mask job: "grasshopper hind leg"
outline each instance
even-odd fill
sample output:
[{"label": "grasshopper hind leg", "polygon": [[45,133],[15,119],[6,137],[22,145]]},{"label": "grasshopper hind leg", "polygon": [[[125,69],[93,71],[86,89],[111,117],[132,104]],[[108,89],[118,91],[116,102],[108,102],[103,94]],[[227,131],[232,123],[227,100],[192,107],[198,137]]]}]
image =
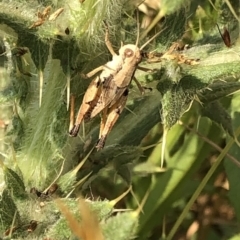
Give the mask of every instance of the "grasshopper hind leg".
[{"label": "grasshopper hind leg", "polygon": [[72,137],[76,137],[78,133],[80,128],[80,124],[76,124],[78,125],[74,125],[72,129],[69,131],[69,135]]},{"label": "grasshopper hind leg", "polygon": [[124,108],[125,107],[128,95],[128,89],[126,89],[123,94],[120,98],[118,102],[116,103],[109,109],[106,120],[103,121],[104,125],[105,126],[102,126],[100,130],[99,139],[96,146],[97,150],[101,150],[104,147],[107,136],[116,122]]},{"label": "grasshopper hind leg", "polygon": [[105,144],[106,138],[108,136],[102,136],[98,141],[96,147],[97,151],[101,150],[101,148],[102,150]]},{"label": "grasshopper hind leg", "polygon": [[83,120],[86,121],[90,119],[91,117],[91,113],[95,107],[99,99],[101,92],[100,82],[100,78],[98,77],[96,77],[90,84],[84,95],[83,100],[78,112],[74,125],[69,132],[69,135],[73,137],[76,137],[79,131],[80,127],[81,124]]}]

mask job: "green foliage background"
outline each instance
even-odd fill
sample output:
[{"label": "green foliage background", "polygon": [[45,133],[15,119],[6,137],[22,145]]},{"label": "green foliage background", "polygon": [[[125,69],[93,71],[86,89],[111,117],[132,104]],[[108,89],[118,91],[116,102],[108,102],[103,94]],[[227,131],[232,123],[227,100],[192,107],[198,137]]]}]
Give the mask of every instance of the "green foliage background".
[{"label": "green foliage background", "polygon": [[[69,210],[78,219],[80,227],[85,220],[79,213],[77,197],[81,195],[86,199],[91,209],[97,216],[105,239],[155,239],[238,239],[240,214],[238,189],[239,163],[239,145],[237,141],[239,117],[239,78],[240,74],[238,32],[239,24],[234,13],[238,14],[239,10],[238,1],[161,1],[161,9],[155,16],[160,19],[163,32],[147,47],[146,51],[166,52],[173,42],[180,40],[190,43],[191,48],[182,51],[186,58],[200,60],[198,65],[179,64],[173,60],[163,60],[156,63],[144,62],[140,65],[157,70],[153,73],[143,73],[136,70],[136,76],[140,82],[153,90],[141,97],[135,85],[131,86],[127,107],[109,135],[105,147],[102,151],[91,150],[97,141],[100,118],[97,117],[82,127],[77,138],[68,137],[69,115],[69,93],[76,96],[75,113],[81,104],[82,98],[90,80],[82,79],[80,73],[85,73],[107,62],[111,57],[104,43],[103,19],[109,23],[110,37],[115,49],[119,49],[121,41],[125,43],[136,43],[137,25],[134,16],[135,7],[133,2],[106,0],[99,1],[87,0],[83,3],[76,1],[34,1],[0,1],[0,32],[2,49],[1,62],[1,90],[0,94],[1,110],[0,120],[9,124],[7,129],[1,129],[1,172],[0,231],[2,238],[11,238],[4,233],[12,226],[18,227],[13,231],[11,239],[78,239],[73,232],[73,223],[66,220],[53,199],[60,197]],[[49,4],[52,8],[52,12],[63,6],[64,12],[54,21],[46,21],[38,28],[29,28],[37,19],[37,12],[42,10]],[[226,48],[216,27],[217,22],[222,29],[227,24],[234,46]],[[141,31],[140,46],[160,28],[158,24],[147,34],[146,30]],[[53,196],[42,193],[54,180],[60,187]],[[205,208],[210,207],[212,213],[211,217],[205,215],[200,203],[201,197],[207,197]],[[229,184],[228,192],[222,185],[217,187],[216,182],[223,173]],[[31,233],[26,231],[32,219],[38,222],[37,229]],[[132,189],[124,199],[112,201],[126,191],[131,184]],[[190,237],[186,237],[194,222],[200,226]],[[37,196],[29,191],[35,187],[42,195]],[[165,162],[164,169],[160,168],[161,158],[164,154]],[[204,219],[211,221],[205,228],[201,225]],[[19,52],[23,48],[28,50],[23,56]],[[224,207],[231,216],[224,215]],[[44,202],[44,207],[40,208],[40,202]],[[161,147],[161,141],[167,145]],[[90,228],[85,231],[95,231]]]}]

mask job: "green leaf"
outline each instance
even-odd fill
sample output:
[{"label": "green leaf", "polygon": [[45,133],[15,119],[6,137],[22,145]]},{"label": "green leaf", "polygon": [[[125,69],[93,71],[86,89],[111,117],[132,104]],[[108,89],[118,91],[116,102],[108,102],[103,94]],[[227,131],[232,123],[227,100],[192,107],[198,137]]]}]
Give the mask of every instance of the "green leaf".
[{"label": "green leaf", "polygon": [[[32,92],[28,99],[27,106],[24,116],[24,120],[27,126],[28,131],[24,135],[22,145],[19,165],[25,177],[25,182],[28,182],[31,177],[31,185],[42,188],[44,184],[43,176],[53,177],[51,174],[57,175],[58,168],[60,168],[62,158],[61,156],[62,148],[66,142],[67,136],[67,120],[68,118],[67,111],[62,92],[66,84],[66,79],[60,64],[59,60],[50,59],[49,58],[43,73],[43,77],[44,81],[42,105],[39,108],[39,100],[37,96],[39,95],[39,88],[32,88]],[[31,84],[36,84],[36,79],[31,78]],[[35,177],[32,180],[33,172]],[[54,167],[48,167],[53,165],[54,163]]]},{"label": "green leaf", "polygon": [[[226,171],[227,177],[229,181],[229,198],[232,203],[234,207],[237,219],[240,221],[240,207],[239,203],[240,199],[240,194],[238,190],[239,190],[240,186],[239,175],[240,177],[240,168],[238,167],[231,161],[227,158],[225,158],[224,164]],[[232,119],[234,128],[235,127],[239,126],[240,119],[240,115],[239,106],[240,97],[239,95],[235,95],[232,100],[231,107],[231,113],[233,120]],[[238,162],[240,158],[240,149],[238,145],[234,144],[228,153],[231,154]]]},{"label": "green leaf", "polygon": [[13,145],[15,149],[19,149],[21,146],[24,133],[24,124],[22,120],[19,115],[14,115],[12,119],[12,125],[7,134],[7,135],[11,135],[13,138]]},{"label": "green leaf", "polygon": [[4,178],[6,185],[7,189],[11,192],[12,192],[14,197],[21,199],[26,198],[26,193],[24,183],[22,180],[22,179],[16,172],[9,168],[4,166]]},{"label": "green leaf", "polygon": [[223,127],[223,128],[230,136],[234,138],[234,133],[232,124],[232,120],[230,115],[223,107],[218,101],[214,101],[204,105],[202,109],[202,115],[207,117],[218,124]]},{"label": "green leaf", "polygon": [[131,169],[128,164],[124,164],[126,165],[122,165],[117,168],[117,174],[123,178],[123,181],[124,179],[129,186],[131,183],[131,176],[132,178],[131,174],[132,176],[131,171]]},{"label": "green leaf", "polygon": [[190,1],[188,0],[176,0],[169,2],[171,1],[166,0],[162,0],[161,3],[161,11],[163,11],[164,15],[170,14],[176,12],[184,6],[188,5],[189,2],[190,4]]},{"label": "green leaf", "polygon": [[157,88],[162,95],[162,113],[163,123],[167,129],[170,129],[181,117],[190,107],[191,104],[197,91],[206,85],[206,84],[197,79],[192,76],[185,76],[178,81],[180,82],[175,82],[169,78],[165,78],[158,83]]},{"label": "green leaf", "polygon": [[138,217],[133,214],[135,213],[131,212],[127,212],[123,213],[120,213],[108,219],[102,226],[103,231],[105,238],[105,240],[112,240],[114,235],[114,240],[122,240],[131,239],[135,237],[138,224]]},{"label": "green leaf", "polygon": [[37,69],[43,71],[47,62],[47,61],[49,54],[49,47],[50,43],[45,42],[41,41],[37,36],[34,35],[24,34],[19,38],[18,43],[18,45],[21,46],[28,47],[31,54],[32,59]]},{"label": "green leaf", "polygon": [[10,227],[13,224],[14,227],[20,223],[20,216],[17,208],[13,200],[11,193],[11,191],[7,189],[4,189],[1,196],[0,203],[0,227],[4,227],[3,228],[2,230],[4,231]]},{"label": "green leaf", "polygon": [[[184,142],[179,146],[178,151],[169,156],[167,160],[167,171],[163,173],[153,175],[154,180],[152,181],[150,194],[143,208],[144,214],[140,215],[139,232],[140,239],[146,239],[149,232],[155,226],[162,222],[164,215],[168,214],[168,210],[172,209],[172,204],[176,201],[185,197],[190,197],[197,185],[188,181],[192,174],[201,166],[202,162],[208,155],[211,147],[197,136],[194,134],[185,134]],[[219,132],[217,127],[212,125],[207,119],[201,119],[200,123],[198,127],[198,131],[215,142],[219,137]],[[171,152],[171,149],[178,138],[180,129],[183,130],[183,126],[175,125],[169,132],[167,138],[167,143],[168,151]],[[138,181],[138,191],[146,192],[146,189],[142,189],[143,184]],[[158,161],[159,163],[161,158],[159,152]],[[157,160],[157,156],[155,156],[155,160]],[[156,223],[156,218],[159,219]]]},{"label": "green leaf", "polygon": [[[58,41],[55,42],[53,46],[53,52],[52,50],[53,58],[55,59],[59,59],[61,62],[61,66],[63,70],[64,74],[68,74],[71,68],[74,68],[79,67],[75,65],[77,64],[81,64],[76,61],[78,54],[80,57],[80,50],[75,40],[73,39],[68,40],[59,37]],[[83,56],[81,56],[81,59],[85,57]]]},{"label": "green leaf", "polygon": [[[100,201],[91,201],[85,200],[85,202],[89,205],[90,209],[93,213],[97,215],[97,217],[98,221],[104,220],[103,221],[104,223],[107,218],[109,218],[114,209],[112,204],[108,200]],[[61,215],[59,218],[49,230],[49,231],[47,235],[52,237],[55,239],[60,239],[66,240],[64,239],[71,237],[69,236],[73,236],[71,229],[69,228],[69,224],[65,218]],[[74,216],[79,222],[79,227],[81,224],[81,212],[79,206],[79,202],[75,199],[61,199],[62,202]],[[50,204],[53,206],[51,207],[52,213],[53,214],[60,211],[59,210],[57,206],[56,206],[54,202]]]},{"label": "green leaf", "polygon": [[61,218],[57,220],[55,224],[52,227],[51,225],[50,232],[49,231],[48,236],[53,237],[60,240],[69,239],[72,235],[72,233],[69,227],[68,223],[64,217],[61,217]]},{"label": "green leaf", "polygon": [[90,206],[91,210],[97,214],[99,220],[107,219],[111,214],[114,210],[113,205],[109,200],[106,199],[101,201],[100,200],[94,201],[90,201],[86,200],[87,202]]},{"label": "green leaf", "polygon": [[237,234],[235,235],[228,239],[231,240],[239,240],[240,238],[240,234]]},{"label": "green leaf", "polygon": [[208,86],[208,87],[202,89],[197,93],[199,98],[200,102],[204,103],[208,103],[212,101],[214,101],[231,94],[239,90],[240,88],[240,82],[230,82],[220,81],[216,81]]},{"label": "green leaf", "polygon": [[171,14],[172,15],[165,16],[165,21],[162,27],[163,31],[161,32],[160,37],[156,40],[157,42],[158,51],[162,52],[172,45],[172,43],[179,40],[183,34],[185,30],[185,29],[187,14],[185,10],[186,9],[180,9],[182,10],[177,13]]}]

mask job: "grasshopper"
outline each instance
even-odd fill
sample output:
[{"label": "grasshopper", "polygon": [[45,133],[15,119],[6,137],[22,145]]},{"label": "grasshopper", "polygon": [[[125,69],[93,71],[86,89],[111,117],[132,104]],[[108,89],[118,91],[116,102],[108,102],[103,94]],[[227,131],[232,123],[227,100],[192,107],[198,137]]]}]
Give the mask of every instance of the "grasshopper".
[{"label": "grasshopper", "polygon": [[70,136],[75,137],[77,136],[82,121],[86,121],[94,118],[97,114],[101,113],[101,121],[99,137],[96,147],[98,151],[104,147],[107,136],[118,119],[126,104],[128,95],[128,88],[133,79],[141,92],[145,93],[143,88],[134,76],[136,69],[147,71],[152,70],[138,66],[142,59],[142,49],[160,33],[160,32],[155,35],[140,48],[137,45],[139,36],[137,37],[137,41],[135,45],[133,44],[122,45],[119,50],[119,54],[115,53],[109,39],[109,32],[107,24],[104,22],[106,30],[105,37],[105,43],[112,56],[112,60],[84,75],[87,79],[101,71],[101,73],[93,79],[85,93],[82,103],[78,112],[74,126],[69,131]]}]

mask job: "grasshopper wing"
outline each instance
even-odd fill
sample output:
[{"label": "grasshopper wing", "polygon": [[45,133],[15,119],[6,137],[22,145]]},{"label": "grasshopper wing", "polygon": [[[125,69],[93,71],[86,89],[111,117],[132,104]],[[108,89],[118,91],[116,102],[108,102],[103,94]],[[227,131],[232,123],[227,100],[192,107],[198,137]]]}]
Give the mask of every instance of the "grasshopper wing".
[{"label": "grasshopper wing", "polygon": [[102,86],[102,90],[97,102],[92,110],[91,115],[90,113],[90,118],[92,118],[101,112],[103,109],[111,107],[114,103],[116,103],[122,95],[126,89],[127,87],[119,89],[115,82],[113,75],[108,76],[110,77],[104,79]]}]

